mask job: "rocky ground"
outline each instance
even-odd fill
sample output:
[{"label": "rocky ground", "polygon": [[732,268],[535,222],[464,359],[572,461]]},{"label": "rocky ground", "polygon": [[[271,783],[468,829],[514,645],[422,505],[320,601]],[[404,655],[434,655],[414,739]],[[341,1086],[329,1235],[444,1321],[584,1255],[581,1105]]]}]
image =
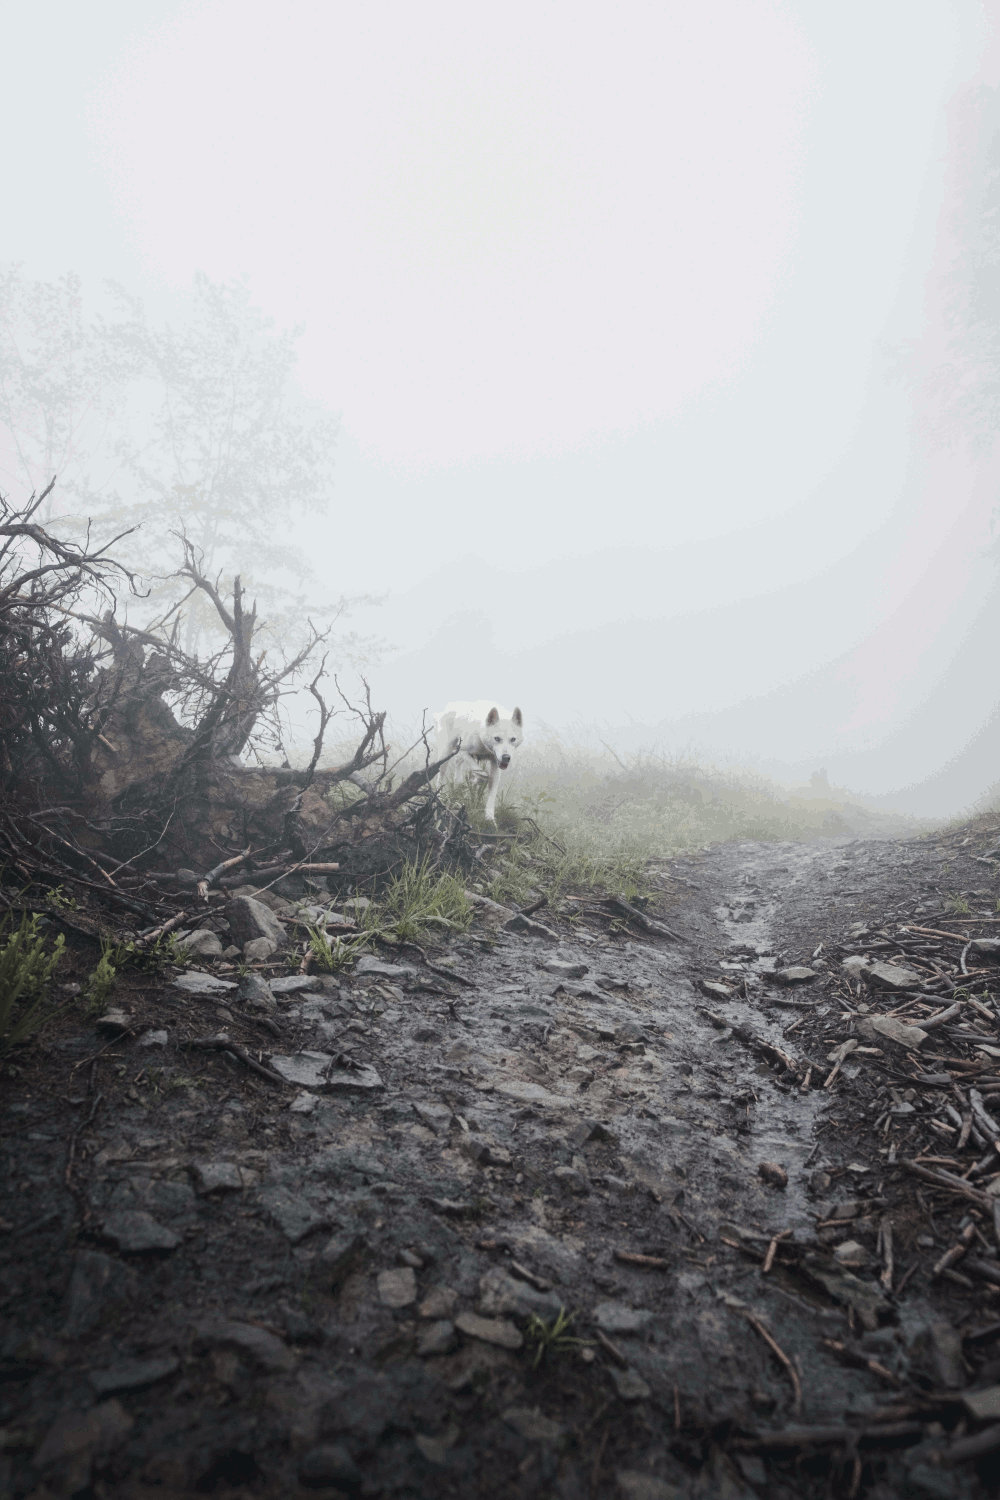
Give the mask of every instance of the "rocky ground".
[{"label": "rocky ground", "polygon": [[114,991],[111,1019],[71,1009],[1,1077],[5,1193],[0,1231],[3,1396],[0,1489],[15,1496],[183,1496],[615,1497],[984,1496],[996,1487],[1000,1438],[1000,1158],[990,1108],[1000,1111],[1000,1029],[989,983],[993,952],[972,942],[1000,932],[988,832],[905,841],[725,846],[652,872],[663,894],[646,910],[665,930],[586,898],[513,925],[485,906],[472,933],[429,955],[411,949],[362,960],[353,973],[312,977],[272,960],[249,981],[217,958],[195,959],[186,973],[133,975]]}]

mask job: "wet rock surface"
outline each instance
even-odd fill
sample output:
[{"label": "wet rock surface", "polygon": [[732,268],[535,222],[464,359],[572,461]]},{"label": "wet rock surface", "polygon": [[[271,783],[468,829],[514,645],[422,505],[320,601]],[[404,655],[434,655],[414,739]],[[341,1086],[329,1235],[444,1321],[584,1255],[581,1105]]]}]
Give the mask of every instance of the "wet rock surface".
[{"label": "wet rock surface", "polygon": [[[834,839],[818,845],[731,845],[653,871],[665,897],[651,907],[678,942],[595,907],[499,927],[493,915],[426,965],[389,952],[332,979],[268,971],[269,984],[190,972],[184,985],[148,975],[121,1001],[131,1024],[100,1056],[84,1023],[26,1054],[0,1105],[7,1186],[0,1239],[3,1306],[0,1490],[21,1496],[171,1494],[600,1497],[986,1495],[995,1469],[1000,1369],[1000,1194],[988,1123],[1000,1112],[1000,1053],[978,1052],[967,1139],[978,1131],[985,1167],[945,1201],[896,1167],[938,1119],[945,1158],[965,1125],[948,1115],[954,1041],[892,1013],[932,971],[879,933],[890,920],[948,930],[947,891],[987,885],[978,849],[929,840],[859,844]],[[238,939],[284,943],[280,914],[244,897]],[[929,1107],[907,1081],[919,1045],[919,1068],[944,1080]],[[191,1049],[218,1028],[221,1004],[234,1051]],[[990,1000],[979,999],[978,1046],[991,1047]],[[151,1052],[138,1038],[162,1022],[168,1037]]]}]

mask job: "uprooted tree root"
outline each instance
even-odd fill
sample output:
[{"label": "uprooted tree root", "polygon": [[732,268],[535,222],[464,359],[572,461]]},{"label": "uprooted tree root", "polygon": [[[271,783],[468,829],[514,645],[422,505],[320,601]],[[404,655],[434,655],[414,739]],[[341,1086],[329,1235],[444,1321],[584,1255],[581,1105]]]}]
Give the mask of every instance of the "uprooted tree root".
[{"label": "uprooted tree root", "polygon": [[[367,688],[361,707],[341,700],[359,735],[353,755],[336,767],[320,768],[324,736],[334,715],[321,692],[326,634],[310,626],[309,638],[294,657],[272,666],[256,644],[257,616],[236,577],[230,598],[203,572],[199,556],[185,537],[178,583],[184,597],[156,620],[136,627],[118,614],[122,597],[142,598],[139,583],[112,555],[112,548],[64,543],[34,520],[51,487],[18,511],[0,497],[0,852],[8,885],[45,891],[62,886],[75,899],[97,899],[148,945],[189,920],[209,916],[212,893],[250,881],[261,884],[292,873],[337,878],[337,887],[374,878],[415,857],[468,868],[483,856],[463,810],[447,807],[432,782],[445,760],[433,760],[424,740],[424,763],[395,784],[384,734],[385,714],[373,710]],[[243,764],[239,757],[276,735],[278,703],[311,673],[306,685],[318,708],[318,727],[309,764],[301,768]],[[181,605],[195,591],[210,599],[228,642],[212,656],[198,657],[180,646]]]}]

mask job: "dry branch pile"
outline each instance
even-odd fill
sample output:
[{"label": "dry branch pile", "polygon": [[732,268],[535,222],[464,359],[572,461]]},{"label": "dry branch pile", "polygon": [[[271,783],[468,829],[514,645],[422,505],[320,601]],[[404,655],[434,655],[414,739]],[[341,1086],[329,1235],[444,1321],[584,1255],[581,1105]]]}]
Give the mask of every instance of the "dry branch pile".
[{"label": "dry branch pile", "polygon": [[[395,786],[384,736],[385,714],[341,700],[360,736],[352,757],[335,768],[320,768],[325,733],[334,715],[322,695],[324,633],[315,629],[294,657],[273,664],[255,642],[257,616],[236,579],[228,599],[217,580],[206,577],[196,550],[182,537],[181,597],[160,617],[139,627],[118,612],[122,597],[142,598],[139,582],[112,557],[113,545],[76,547],[60,541],[34,519],[51,488],[18,511],[0,498],[0,851],[8,883],[96,894],[135,924],[163,933],[179,923],[178,894],[203,915],[211,888],[300,871],[323,876],[339,867],[370,877],[405,855],[432,852],[439,859],[463,844],[464,826],[437,799],[430,784],[438,768],[424,743],[424,763]],[[280,700],[308,675],[319,723],[309,764],[300,769],[243,764],[239,756],[277,738]],[[226,633],[226,645],[206,660],[181,647],[181,607],[195,591],[209,599]]]}]

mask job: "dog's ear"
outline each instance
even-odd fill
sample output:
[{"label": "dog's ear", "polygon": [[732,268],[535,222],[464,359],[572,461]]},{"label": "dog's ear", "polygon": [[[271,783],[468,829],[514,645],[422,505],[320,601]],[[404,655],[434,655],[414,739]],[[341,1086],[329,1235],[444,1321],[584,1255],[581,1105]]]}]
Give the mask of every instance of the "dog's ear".
[{"label": "dog's ear", "polygon": [[521,711],[519,707],[515,707],[512,716],[512,721],[517,727],[521,728],[523,724],[522,715]]},{"label": "dog's ear", "polygon": [[498,708],[494,707],[490,709],[485,721],[487,726],[491,726],[497,723],[499,719],[499,713]]}]

